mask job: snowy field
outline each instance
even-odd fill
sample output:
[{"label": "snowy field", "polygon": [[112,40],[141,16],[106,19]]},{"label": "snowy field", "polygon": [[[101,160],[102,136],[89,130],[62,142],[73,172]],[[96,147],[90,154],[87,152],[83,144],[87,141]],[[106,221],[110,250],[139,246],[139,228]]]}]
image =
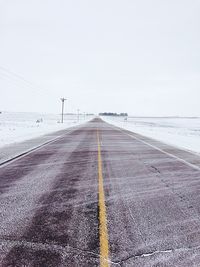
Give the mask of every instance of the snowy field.
[{"label": "snowy field", "polygon": [[67,128],[71,126],[74,126],[92,118],[92,116],[86,116],[80,115],[78,120],[78,115],[65,115],[63,124],[58,122],[62,119],[60,115],[50,114],[30,113],[12,112],[2,112],[0,115],[0,147],[10,144],[19,142],[27,140],[36,137],[52,132]]},{"label": "snowy field", "polygon": [[200,153],[200,118],[191,118],[173,117],[165,118],[135,117],[128,117],[126,122],[123,117],[101,117],[106,121],[119,127],[150,137],[174,146]]},{"label": "snowy field", "polygon": [[[172,145],[196,152],[200,153],[200,118],[171,118],[129,117],[126,122],[123,117],[107,117],[102,117],[105,121],[125,129],[150,137]],[[10,144],[16,143],[40,136],[49,133],[77,125],[93,118],[93,116],[86,116],[80,115],[78,120],[78,115],[65,115],[64,122],[63,124],[59,123],[60,119],[60,115],[53,114],[25,113],[3,112],[0,115],[0,147]]]}]

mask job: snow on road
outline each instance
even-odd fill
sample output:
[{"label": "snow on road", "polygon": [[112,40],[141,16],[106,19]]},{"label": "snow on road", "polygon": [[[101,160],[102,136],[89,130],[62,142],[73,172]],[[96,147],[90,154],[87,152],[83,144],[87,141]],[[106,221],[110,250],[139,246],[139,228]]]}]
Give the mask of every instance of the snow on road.
[{"label": "snow on road", "polygon": [[33,138],[52,132],[64,129],[81,123],[91,118],[91,116],[79,116],[79,122],[77,115],[65,115],[65,120],[63,124],[59,123],[60,119],[60,114],[44,114],[36,113],[14,112],[2,112],[0,115],[0,147],[10,144],[21,142]]},{"label": "snow on road", "polygon": [[152,138],[174,146],[200,153],[200,118],[196,118],[168,117],[161,117],[157,118],[153,117],[128,117],[127,121],[122,117],[110,117],[112,116],[106,117],[104,115],[103,119],[108,122],[117,126]]}]

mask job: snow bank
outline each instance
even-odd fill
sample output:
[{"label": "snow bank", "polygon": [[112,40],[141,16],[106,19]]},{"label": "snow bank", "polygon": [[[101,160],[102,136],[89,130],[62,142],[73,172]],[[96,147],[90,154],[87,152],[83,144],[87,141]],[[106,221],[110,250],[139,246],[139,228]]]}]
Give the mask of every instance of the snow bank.
[{"label": "snow bank", "polygon": [[149,118],[151,117],[144,118],[132,117],[128,117],[126,122],[123,117],[101,117],[106,121],[117,126],[139,134],[141,134],[174,146],[200,153],[200,118],[184,118],[180,117],[174,118],[176,117],[168,118]]}]

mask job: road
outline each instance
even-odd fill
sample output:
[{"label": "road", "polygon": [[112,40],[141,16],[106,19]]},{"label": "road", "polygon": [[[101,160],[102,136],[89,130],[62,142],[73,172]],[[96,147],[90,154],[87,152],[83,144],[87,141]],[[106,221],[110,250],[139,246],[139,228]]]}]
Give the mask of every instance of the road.
[{"label": "road", "polygon": [[137,134],[129,132],[108,124],[97,118],[89,122],[74,128],[53,141],[33,151],[2,165],[0,171],[0,266],[7,267],[25,267],[84,266],[98,266],[105,267],[112,266],[151,267],[170,266],[177,267],[199,266],[200,262],[200,156],[170,146]]}]

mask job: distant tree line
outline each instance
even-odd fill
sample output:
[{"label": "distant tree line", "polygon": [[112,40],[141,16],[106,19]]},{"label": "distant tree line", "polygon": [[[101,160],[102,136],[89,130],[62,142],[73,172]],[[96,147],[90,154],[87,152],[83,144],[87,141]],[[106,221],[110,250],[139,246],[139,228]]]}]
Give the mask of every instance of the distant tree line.
[{"label": "distant tree line", "polygon": [[127,118],[128,114],[129,113],[118,113],[106,112],[102,112],[104,113],[99,113],[100,116],[126,116]]}]

